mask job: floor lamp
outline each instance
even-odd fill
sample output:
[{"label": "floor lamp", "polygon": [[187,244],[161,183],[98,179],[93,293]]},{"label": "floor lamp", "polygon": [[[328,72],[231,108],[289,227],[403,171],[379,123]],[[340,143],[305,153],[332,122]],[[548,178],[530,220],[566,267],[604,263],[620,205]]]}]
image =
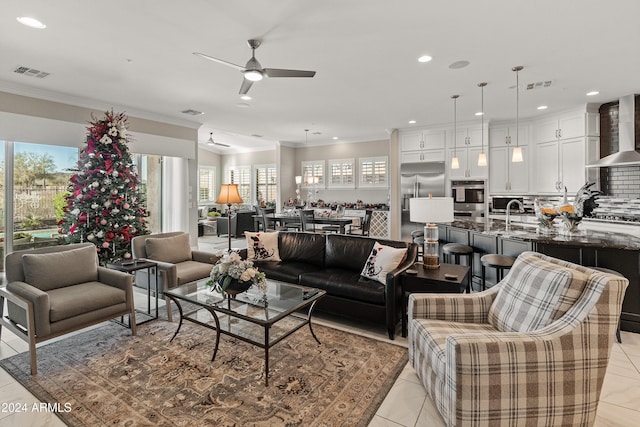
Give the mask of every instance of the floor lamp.
[{"label": "floor lamp", "polygon": [[439,268],[438,229],[436,223],[452,222],[454,220],[453,203],[453,198],[449,197],[430,197],[426,198],[410,198],[410,221],[415,222],[426,223],[424,230],[424,243],[423,262],[426,269],[435,269]]},{"label": "floor lamp", "polygon": [[219,195],[215,203],[222,204],[226,204],[228,207],[227,217],[228,225],[228,252],[231,253],[231,205],[238,203],[244,203],[238,191],[238,184],[221,184]]}]

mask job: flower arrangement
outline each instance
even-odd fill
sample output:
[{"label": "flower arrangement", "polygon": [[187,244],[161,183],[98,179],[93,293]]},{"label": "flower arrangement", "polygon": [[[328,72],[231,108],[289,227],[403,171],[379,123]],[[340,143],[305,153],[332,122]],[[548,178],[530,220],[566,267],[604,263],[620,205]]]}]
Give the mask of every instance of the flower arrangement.
[{"label": "flower arrangement", "polygon": [[267,287],[267,283],[265,274],[259,271],[250,260],[243,260],[237,252],[231,252],[229,253],[220,253],[221,257],[214,266],[210,274],[210,280],[205,284],[212,287],[212,290],[222,293],[227,292],[229,288],[234,282],[239,283],[242,287],[247,289],[255,284],[263,293],[266,293]]}]

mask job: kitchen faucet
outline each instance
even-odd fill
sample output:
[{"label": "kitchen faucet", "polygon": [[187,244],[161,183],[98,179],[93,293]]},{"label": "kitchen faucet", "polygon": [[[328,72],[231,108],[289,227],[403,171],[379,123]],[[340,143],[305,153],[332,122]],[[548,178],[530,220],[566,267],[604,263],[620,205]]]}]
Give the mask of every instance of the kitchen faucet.
[{"label": "kitchen faucet", "polygon": [[510,210],[511,206],[514,202],[519,205],[519,210],[520,212],[524,212],[524,207],[521,201],[517,199],[512,199],[507,203],[506,208],[506,227],[510,229],[511,223],[510,225],[511,220],[510,215]]}]

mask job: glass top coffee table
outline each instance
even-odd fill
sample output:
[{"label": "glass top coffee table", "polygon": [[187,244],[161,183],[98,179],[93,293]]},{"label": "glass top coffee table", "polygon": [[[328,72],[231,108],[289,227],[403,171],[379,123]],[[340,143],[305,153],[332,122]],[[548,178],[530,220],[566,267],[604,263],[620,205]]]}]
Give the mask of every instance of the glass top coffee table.
[{"label": "glass top coffee table", "polygon": [[327,293],[323,290],[269,280],[265,299],[263,293],[253,287],[245,292],[238,294],[233,298],[223,297],[220,293],[211,291],[204,281],[185,285],[165,291],[165,295],[175,302],[180,313],[179,325],[171,341],[176,337],[182,325],[184,319],[216,331],[216,339],[212,358],[214,362],[217,353],[221,334],[225,334],[265,349],[265,386],[268,386],[269,358],[269,349],[273,346],[307,324],[314,339],[320,344],[312,328],[311,315],[318,300]]}]

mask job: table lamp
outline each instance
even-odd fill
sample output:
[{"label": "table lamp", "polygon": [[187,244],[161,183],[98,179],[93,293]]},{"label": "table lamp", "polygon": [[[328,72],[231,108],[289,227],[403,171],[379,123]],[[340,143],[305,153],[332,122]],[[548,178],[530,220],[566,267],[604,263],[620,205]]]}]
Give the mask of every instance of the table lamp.
[{"label": "table lamp", "polygon": [[426,269],[435,269],[439,268],[438,230],[436,223],[452,222],[454,220],[453,201],[453,197],[430,197],[426,198],[412,198],[409,200],[410,204],[410,222],[416,222],[425,223],[424,232],[424,243],[423,262]]},{"label": "table lamp", "polygon": [[238,184],[221,184],[219,195],[215,203],[222,204],[226,204],[228,207],[227,217],[228,225],[228,251],[231,252],[231,205],[238,203],[244,203],[238,191]]}]

